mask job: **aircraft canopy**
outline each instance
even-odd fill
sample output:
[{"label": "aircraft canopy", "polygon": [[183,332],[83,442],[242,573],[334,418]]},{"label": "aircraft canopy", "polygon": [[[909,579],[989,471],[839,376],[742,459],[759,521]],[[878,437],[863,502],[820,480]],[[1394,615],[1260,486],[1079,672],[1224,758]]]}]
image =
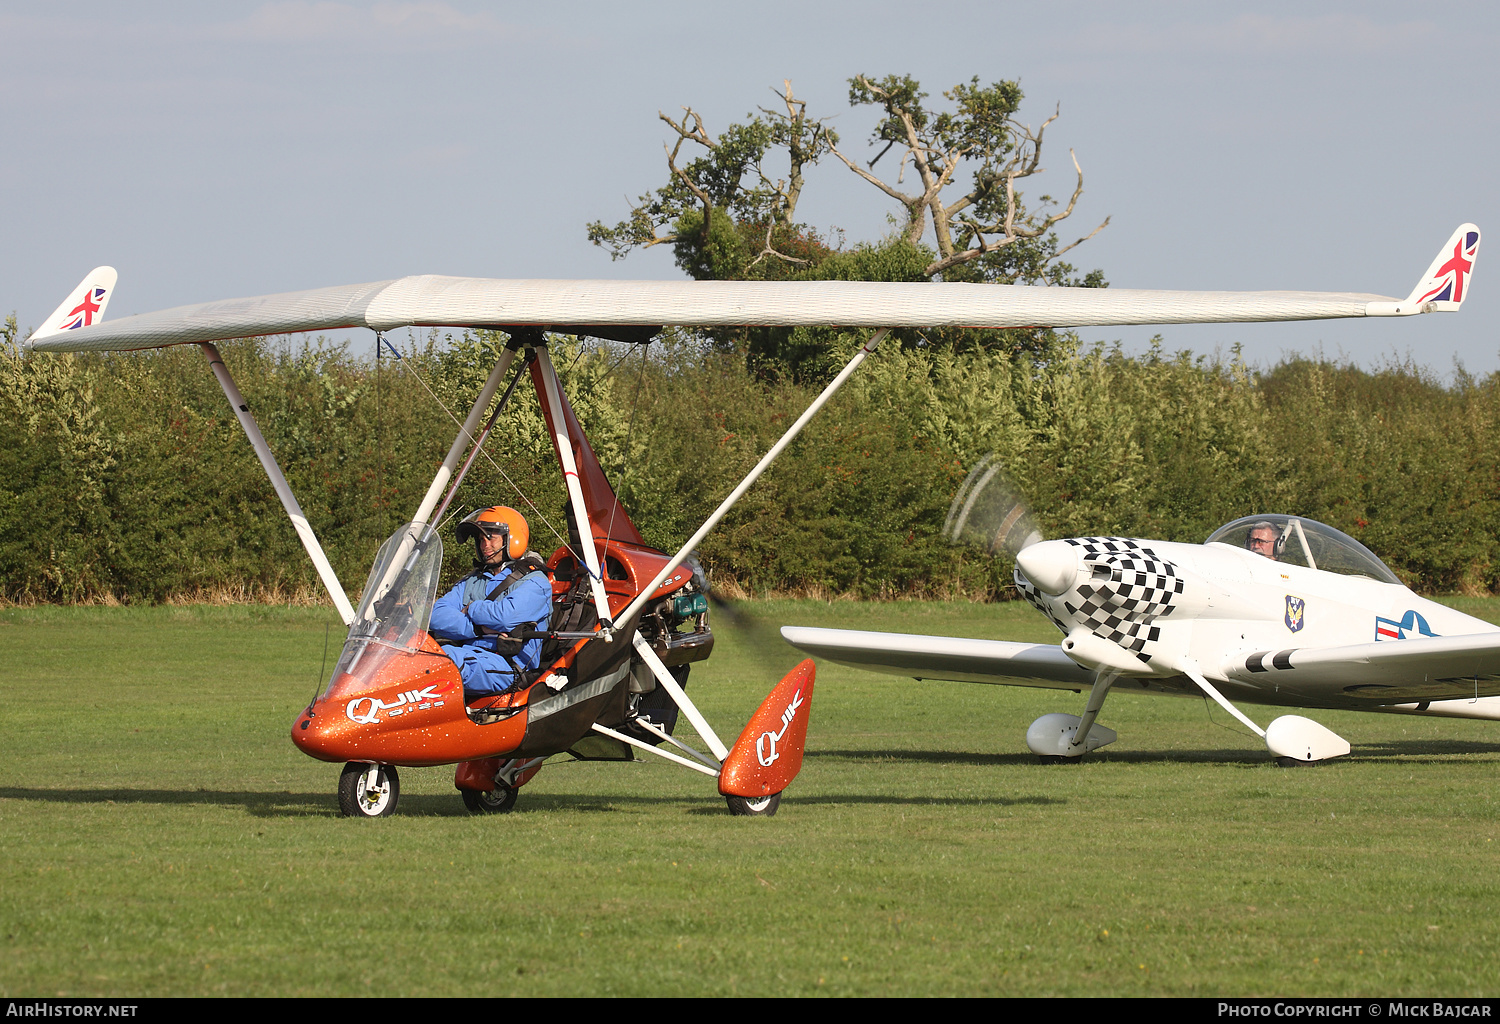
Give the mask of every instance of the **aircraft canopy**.
[{"label": "aircraft canopy", "polygon": [[1399,578],[1372,552],[1357,540],[1330,526],[1310,519],[1281,514],[1261,514],[1237,519],[1215,530],[1206,540],[1206,544],[1220,543],[1242,549],[1247,548],[1251,531],[1262,524],[1269,524],[1276,534],[1275,548],[1277,560],[1345,575],[1366,577],[1385,583],[1400,584]]}]

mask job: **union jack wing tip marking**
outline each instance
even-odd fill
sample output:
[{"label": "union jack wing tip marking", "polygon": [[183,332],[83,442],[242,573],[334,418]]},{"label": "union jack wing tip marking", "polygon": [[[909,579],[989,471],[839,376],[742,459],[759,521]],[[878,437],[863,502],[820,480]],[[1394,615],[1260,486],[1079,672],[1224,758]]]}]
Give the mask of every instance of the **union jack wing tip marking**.
[{"label": "union jack wing tip marking", "polygon": [[1445,275],[1439,284],[1420,297],[1419,301],[1443,301],[1462,302],[1465,282],[1471,272],[1479,240],[1479,232],[1471,230],[1456,241],[1450,259],[1435,270],[1435,275]]}]

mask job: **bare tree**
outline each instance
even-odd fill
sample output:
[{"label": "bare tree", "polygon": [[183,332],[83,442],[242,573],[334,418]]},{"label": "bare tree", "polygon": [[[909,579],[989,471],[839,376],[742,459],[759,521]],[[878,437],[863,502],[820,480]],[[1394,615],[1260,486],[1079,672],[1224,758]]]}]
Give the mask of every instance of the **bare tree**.
[{"label": "bare tree", "polygon": [[[1023,94],[1015,82],[1001,82],[982,88],[977,77],[942,94],[956,105],[956,111],[934,112],[922,104],[927,95],[910,76],[888,76],[878,83],[861,74],[850,81],[850,105],[876,105],[886,114],[873,133],[873,141],[885,145],[864,167],[831,144],[830,151],[856,174],[902,205],[908,215],[904,235],[912,246],[922,242],[930,218],[937,245],[937,257],[923,271],[929,278],[1019,243],[1044,238],[1055,225],[1072,214],[1083,191],[1083,175],[1073,154],[1077,182],[1065,208],[1048,213],[1057,206],[1050,196],[1042,196],[1035,211],[1027,211],[1015,182],[1039,173],[1044,132],[1059,116],[1057,111],[1035,130],[1013,117]],[[899,146],[896,186],[873,174],[874,165]],[[1049,263],[1098,233],[1109,221],[1108,217],[1091,232],[1062,248],[1050,248],[1045,259]],[[975,164],[967,190],[955,198],[951,196],[965,161]],[[900,190],[909,165],[922,187],[914,193]]]},{"label": "bare tree", "polygon": [[[588,226],[589,240],[609,250],[616,260],[634,249],[681,242],[690,234],[702,245],[710,240],[716,211],[765,231],[761,250],[753,263],[767,256],[802,265],[810,260],[777,249],[772,241],[777,229],[796,230],[796,208],[805,184],[805,168],[829,152],[837,137],[820,121],[807,118],[805,101],[796,99],[789,81],[779,95],[785,110],[758,108],[764,117],[751,114],[744,124],[734,124],[716,139],[708,134],[701,115],[688,106],[679,120],[659,111],[658,117],[677,135],[674,144],[665,147],[670,178],[666,186],[642,196],[631,206],[630,217],[610,228],[597,220]],[[785,153],[788,163],[787,176],[772,178],[763,165],[771,150]],[[701,148],[705,154],[684,163],[683,148],[690,144]],[[684,214],[696,207],[702,214],[684,226]]]}]

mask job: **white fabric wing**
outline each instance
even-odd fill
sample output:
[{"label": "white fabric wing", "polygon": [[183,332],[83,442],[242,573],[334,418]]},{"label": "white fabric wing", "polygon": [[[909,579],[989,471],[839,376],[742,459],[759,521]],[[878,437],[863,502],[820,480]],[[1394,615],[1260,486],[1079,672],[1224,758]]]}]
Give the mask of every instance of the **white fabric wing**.
[{"label": "white fabric wing", "polygon": [[644,326],[836,325],[852,327],[1050,327],[1294,320],[1405,314],[1398,300],[1369,294],[1304,292],[1208,292],[1050,287],[955,283],[507,280],[428,276],[195,304],[59,332],[45,328],[31,338],[32,349],[51,352],[125,350],[261,335],[359,327],[382,331],[409,326],[495,327]]}]

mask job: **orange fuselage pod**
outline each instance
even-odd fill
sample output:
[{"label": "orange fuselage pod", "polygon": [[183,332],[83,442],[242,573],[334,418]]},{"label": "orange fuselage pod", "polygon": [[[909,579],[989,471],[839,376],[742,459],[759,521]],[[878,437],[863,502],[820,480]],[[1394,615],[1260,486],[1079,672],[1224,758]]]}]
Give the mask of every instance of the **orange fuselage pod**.
[{"label": "orange fuselage pod", "polygon": [[803,758],[815,673],[814,661],[806,659],[788,673],[759,707],[724,760],[720,775],[719,790],[722,795],[757,799],[784,791],[799,772]]},{"label": "orange fuselage pod", "polygon": [[354,664],[358,674],[337,673],[324,694],[300,714],[291,731],[293,743],[310,756],[330,762],[364,761],[406,766],[440,765],[508,753],[518,747],[525,733],[525,691],[510,698],[517,713],[480,725],[470,719],[465,709],[463,687],[458,668],[429,636],[422,634],[415,650],[369,642]]},{"label": "orange fuselage pod", "polygon": [[[669,560],[668,554],[641,544],[606,539],[601,535],[595,537],[595,546],[604,577],[604,587],[613,611],[619,611],[644,587]],[[556,550],[547,562],[549,572],[554,576],[554,596],[560,596],[569,589],[574,578],[588,571],[577,563],[574,554],[565,546]],[[692,568],[682,566],[652,592],[651,599],[657,599],[682,588],[692,577]],[[626,600],[616,605],[616,599],[622,597]]]},{"label": "orange fuselage pod", "polygon": [[[466,708],[460,671],[425,632],[408,648],[364,640],[365,650],[352,658],[347,648],[343,659],[327,691],[299,715],[291,730],[293,742],[308,755],[331,762],[358,761],[418,767],[511,756],[532,757],[562,753],[590,732],[594,720],[610,726],[621,724],[628,695],[632,652],[629,628],[611,642],[582,638],[550,664],[537,683],[520,692],[476,700],[473,717]],[[620,611],[634,594],[611,596],[612,611]],[[568,682],[555,691],[547,679]]]}]

